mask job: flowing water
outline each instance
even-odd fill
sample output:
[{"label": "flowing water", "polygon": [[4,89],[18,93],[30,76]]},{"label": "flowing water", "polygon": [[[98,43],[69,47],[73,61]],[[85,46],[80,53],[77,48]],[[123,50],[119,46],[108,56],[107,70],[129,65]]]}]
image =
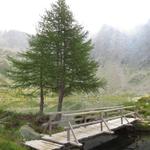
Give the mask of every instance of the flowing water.
[{"label": "flowing water", "polygon": [[94,150],[150,150],[150,135],[143,135],[141,136],[135,138],[135,139],[132,137],[119,137],[115,139],[100,146],[93,149]]},{"label": "flowing water", "polygon": [[[85,143],[83,149],[86,150],[150,150],[150,130],[148,131],[138,131],[133,127],[129,127],[125,128],[115,131],[115,134],[113,135],[105,134],[98,136],[94,138],[92,138],[92,140],[94,140],[94,143],[93,141],[91,142],[91,138],[81,142]],[[76,148],[74,149],[70,148],[70,150],[77,150]],[[95,147],[96,145],[100,145],[96,147]],[[95,148],[92,148],[93,147]]]},{"label": "flowing water", "polygon": [[93,149],[91,150],[150,150],[150,132],[140,133],[135,133],[135,132],[130,134],[125,132],[124,132],[120,134],[119,133],[118,137],[108,142],[101,145],[100,146]]}]

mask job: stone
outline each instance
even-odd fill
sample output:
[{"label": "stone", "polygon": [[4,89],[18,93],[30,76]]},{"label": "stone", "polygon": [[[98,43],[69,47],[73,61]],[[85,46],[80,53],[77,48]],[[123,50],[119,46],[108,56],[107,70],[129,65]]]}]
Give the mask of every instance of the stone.
[{"label": "stone", "polygon": [[5,127],[5,125],[4,124],[0,124],[0,130],[4,129]]},{"label": "stone", "polygon": [[33,130],[35,129],[32,129],[29,125],[25,125],[20,128],[20,132],[22,136],[24,139],[24,140],[28,141],[26,140],[36,140],[41,139],[41,135],[38,133]]}]

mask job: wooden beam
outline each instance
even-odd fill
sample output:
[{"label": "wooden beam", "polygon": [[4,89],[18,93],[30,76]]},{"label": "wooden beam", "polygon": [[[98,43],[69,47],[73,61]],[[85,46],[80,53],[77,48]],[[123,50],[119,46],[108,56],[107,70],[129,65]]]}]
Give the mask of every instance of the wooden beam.
[{"label": "wooden beam", "polygon": [[75,134],[71,124],[72,123],[68,122],[70,128],[70,132],[71,131],[76,143],[80,145],[80,144]]}]

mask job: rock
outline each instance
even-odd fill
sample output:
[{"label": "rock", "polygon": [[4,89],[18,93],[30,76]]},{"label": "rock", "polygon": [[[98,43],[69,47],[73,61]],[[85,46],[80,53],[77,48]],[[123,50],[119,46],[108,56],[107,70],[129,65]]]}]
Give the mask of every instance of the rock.
[{"label": "rock", "polygon": [[1,124],[0,125],[0,130],[4,129],[5,127],[5,125]]},{"label": "rock", "polygon": [[150,116],[147,116],[147,119],[150,120]]},{"label": "rock", "polygon": [[34,140],[41,139],[41,135],[33,130],[32,128],[27,125],[25,125],[20,128],[20,132],[22,136],[25,140]]},{"label": "rock", "polygon": [[46,128],[48,128],[49,124],[48,122],[44,123],[43,123],[41,127],[45,129]]}]

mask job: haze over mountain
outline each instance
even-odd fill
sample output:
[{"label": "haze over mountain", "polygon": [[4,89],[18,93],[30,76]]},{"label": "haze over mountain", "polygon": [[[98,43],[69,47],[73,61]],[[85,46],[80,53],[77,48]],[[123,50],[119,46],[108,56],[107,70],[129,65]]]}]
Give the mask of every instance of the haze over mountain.
[{"label": "haze over mountain", "polygon": [[[102,77],[106,78],[107,82],[107,87],[106,92],[111,93],[129,92],[135,92],[141,94],[148,93],[150,90],[150,51],[150,21],[145,25],[138,27],[132,34],[122,32],[110,26],[105,25],[101,29],[95,36],[93,40],[95,46],[92,54],[97,61],[100,65],[98,75],[102,76]],[[23,32],[15,31],[1,31],[0,34],[0,70],[7,68],[8,64],[6,59],[7,55],[15,55],[17,51],[26,50],[29,46],[28,42],[29,38],[29,35]]]},{"label": "haze over mountain", "polygon": [[[9,65],[8,62],[7,57],[10,56],[14,56],[14,58],[17,52],[26,50],[29,46],[28,40],[30,36],[30,35],[27,34],[23,32],[12,30],[8,31],[0,31],[0,72],[1,73],[6,69],[7,69]],[[1,84],[7,83],[5,81],[5,79],[0,73],[0,85]]]},{"label": "haze over mountain", "polygon": [[18,31],[14,30],[9,30],[11,31],[0,31],[0,49],[5,49],[9,50],[14,51],[26,50],[29,46],[28,42],[29,36],[29,35],[23,32]]},{"label": "haze over mountain", "polygon": [[137,92],[142,94],[146,93],[150,91],[150,67],[149,69],[150,63],[150,20],[148,23],[140,27],[131,34],[124,33],[109,26],[104,26],[100,31],[95,37],[93,40],[95,45],[95,48],[92,53],[95,58],[99,63],[100,65],[99,74],[107,79],[108,83],[108,92],[114,92],[118,93],[121,91],[133,92]]}]

